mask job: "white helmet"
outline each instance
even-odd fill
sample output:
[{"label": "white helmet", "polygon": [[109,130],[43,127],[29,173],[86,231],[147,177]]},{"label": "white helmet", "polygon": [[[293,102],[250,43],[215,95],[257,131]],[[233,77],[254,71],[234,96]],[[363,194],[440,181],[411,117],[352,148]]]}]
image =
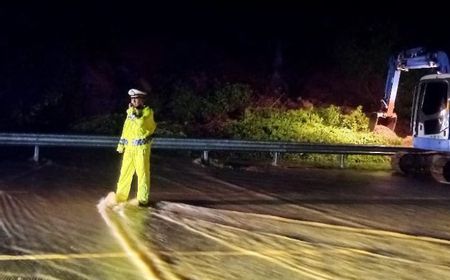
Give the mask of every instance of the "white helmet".
[{"label": "white helmet", "polygon": [[136,89],[131,89],[128,91],[128,95],[129,94],[131,98],[136,97],[143,97],[147,96],[147,93]]}]

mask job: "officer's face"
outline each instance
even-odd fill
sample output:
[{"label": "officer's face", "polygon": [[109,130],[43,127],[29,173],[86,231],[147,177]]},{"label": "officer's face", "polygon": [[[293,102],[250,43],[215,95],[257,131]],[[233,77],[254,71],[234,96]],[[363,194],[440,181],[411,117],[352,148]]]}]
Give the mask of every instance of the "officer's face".
[{"label": "officer's face", "polygon": [[134,106],[132,107],[138,108],[142,108],[144,105],[144,99],[140,97],[136,97],[138,98],[131,98],[131,104]]}]

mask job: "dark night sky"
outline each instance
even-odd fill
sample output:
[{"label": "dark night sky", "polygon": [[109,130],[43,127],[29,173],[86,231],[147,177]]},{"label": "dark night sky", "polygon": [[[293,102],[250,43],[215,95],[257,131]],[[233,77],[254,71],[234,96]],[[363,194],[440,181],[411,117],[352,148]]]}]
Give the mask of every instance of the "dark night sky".
[{"label": "dark night sky", "polygon": [[244,38],[249,42],[277,38],[300,45],[307,49],[326,48],[332,38],[343,34],[352,36],[357,34],[345,34],[364,30],[375,24],[383,25],[389,22],[400,29],[399,40],[409,43],[447,44],[449,40],[445,33],[446,18],[435,11],[425,15],[413,10],[409,13],[406,9],[377,7],[377,4],[368,4],[364,7],[345,5],[339,12],[328,4],[320,4],[304,6],[290,2],[280,2],[276,1],[259,3],[255,1],[244,4],[228,4],[224,1],[194,2],[184,1],[144,2],[123,1],[119,4],[92,1],[73,4],[52,4],[40,1],[38,3],[18,5],[0,8],[2,38],[2,48],[14,48],[25,44],[31,48],[61,43],[75,44],[81,48],[105,50],[112,43],[121,45],[136,44],[147,41],[190,41],[194,44],[199,41],[229,45],[235,44],[229,39]]},{"label": "dark night sky", "polygon": [[[276,1],[248,1],[244,4],[228,1],[211,1],[207,2],[179,1],[144,2],[122,1],[118,4],[105,1],[62,1],[58,4],[42,1],[34,3],[22,3],[0,7],[0,103],[17,94],[31,100],[40,98],[43,93],[55,90],[63,92],[88,91],[87,86],[79,84],[88,74],[90,80],[96,79],[99,73],[114,82],[101,88],[90,88],[92,92],[110,91],[116,94],[121,94],[144,76],[151,82],[157,77],[203,71],[209,73],[226,73],[234,78],[255,73],[262,73],[260,79],[265,79],[264,73],[269,73],[273,66],[274,54],[277,44],[282,45],[286,76],[295,75],[295,80],[305,73],[331,68],[339,57],[336,52],[343,43],[354,40],[369,49],[372,37],[390,38],[393,51],[416,46],[434,47],[450,51],[450,45],[446,17],[438,14],[438,10],[425,11],[409,6],[386,7],[378,3],[347,4],[341,2],[340,11],[330,4],[316,2],[306,5],[297,1],[284,2]],[[116,98],[112,95],[106,98]]]},{"label": "dark night sky", "polygon": [[333,48],[336,38],[372,36],[369,29],[378,28],[375,32],[392,32],[393,27],[398,30],[398,48],[423,45],[448,48],[450,40],[446,33],[446,19],[435,11],[425,15],[413,10],[409,12],[403,7],[377,7],[377,4],[364,4],[364,6],[344,5],[339,12],[328,4],[302,5],[292,2],[267,2],[251,1],[246,4],[229,4],[225,1],[194,2],[184,1],[138,2],[122,1],[118,4],[91,1],[74,4],[52,4],[40,1],[33,4],[18,5],[0,8],[0,18],[2,37],[0,44],[4,58],[11,59],[14,55],[38,53],[46,49],[76,52],[107,53],[137,45],[152,44],[160,44],[167,50],[181,43],[193,48],[205,46],[243,55],[254,54],[265,51],[267,44],[279,39],[286,45],[294,45],[298,50],[299,58],[309,52],[320,60],[321,54]]},{"label": "dark night sky", "polygon": [[[228,1],[191,2],[187,1],[136,2],[132,1],[122,1],[118,4],[105,1],[56,4],[40,1],[35,3],[0,7],[0,47],[2,59],[10,69],[20,63],[20,57],[27,57],[39,65],[46,65],[52,54],[64,53],[76,56],[82,54],[89,59],[113,59],[115,53],[123,51],[138,52],[139,48],[148,48],[149,57],[157,48],[162,61],[158,61],[161,65],[177,63],[176,59],[186,59],[189,64],[190,53],[206,54],[207,59],[201,63],[217,64],[213,57],[224,53],[234,60],[250,64],[267,56],[277,42],[281,42],[284,48],[290,48],[289,58],[296,63],[301,60],[314,60],[318,67],[331,63],[328,55],[334,51],[343,40],[355,38],[364,41],[375,35],[396,33],[393,47],[400,49],[422,45],[446,49],[450,47],[450,36],[447,36],[446,19],[435,11],[425,14],[413,9],[409,11],[404,7],[391,5],[386,8],[377,3],[356,5],[341,4],[340,12],[329,4],[317,3],[308,5],[291,2],[273,2],[250,1],[245,4],[227,4]],[[175,53],[176,58],[165,59]],[[179,49],[185,49],[184,53]]]}]

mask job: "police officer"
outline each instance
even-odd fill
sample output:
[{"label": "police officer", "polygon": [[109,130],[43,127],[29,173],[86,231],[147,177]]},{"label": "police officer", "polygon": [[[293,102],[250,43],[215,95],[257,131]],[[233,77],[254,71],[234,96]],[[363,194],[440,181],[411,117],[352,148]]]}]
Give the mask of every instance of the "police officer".
[{"label": "police officer", "polygon": [[134,173],[137,173],[138,182],[137,199],[139,206],[147,206],[149,201],[150,181],[150,160],[152,135],[156,128],[156,124],[154,120],[153,110],[144,104],[147,93],[136,89],[130,89],[128,93],[131,99],[124,124],[122,134],[117,149],[118,152],[123,154],[122,164],[116,192],[116,199],[117,203],[123,202],[127,201],[129,194]]}]

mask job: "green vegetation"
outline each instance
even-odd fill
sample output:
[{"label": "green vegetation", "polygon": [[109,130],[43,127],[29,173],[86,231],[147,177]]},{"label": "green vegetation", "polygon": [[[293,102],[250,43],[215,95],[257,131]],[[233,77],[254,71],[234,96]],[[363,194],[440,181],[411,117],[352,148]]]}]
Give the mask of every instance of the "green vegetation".
[{"label": "green vegetation", "polygon": [[[309,143],[336,144],[363,144],[396,145],[401,144],[401,139],[393,134],[383,135],[368,131],[368,118],[360,106],[355,109],[346,108],[344,113],[343,108],[332,105],[324,107],[288,109],[282,103],[275,106],[250,106],[254,104],[266,104],[256,100],[250,87],[242,84],[227,84],[217,86],[212,90],[197,94],[192,88],[176,86],[173,89],[169,106],[173,118],[169,120],[159,120],[157,116],[158,127],[156,133],[156,137],[199,137],[222,138],[276,141],[291,141]],[[116,135],[120,134],[125,115],[117,113],[108,115],[97,116],[83,120],[73,125],[72,129],[78,132]],[[323,167],[335,167],[339,165],[338,155],[296,154],[283,154],[283,161],[292,164],[304,164]],[[346,166],[354,168],[382,169],[389,168],[389,158],[378,156],[365,156],[354,155],[346,157]],[[268,153],[239,154],[240,159],[256,159],[268,161]],[[225,159],[228,153],[216,153]]]},{"label": "green vegetation", "polygon": [[[242,119],[231,122],[228,129],[233,138],[244,139],[278,141],[292,141],[310,143],[337,144],[367,144],[390,145],[401,145],[401,138],[384,135],[378,135],[368,131],[368,119],[360,107],[344,115],[339,107],[329,106],[330,107],[306,110],[302,109],[291,110],[263,108],[255,108],[247,109]],[[282,156],[285,160],[323,167],[334,167],[338,165],[337,155],[290,154]],[[346,158],[346,166],[356,168],[384,169],[389,167],[389,157],[351,155]]]},{"label": "green vegetation", "polygon": [[335,144],[339,143],[354,144],[376,144],[397,145],[401,143],[400,138],[393,138],[380,136],[368,131],[368,119],[360,107],[347,114],[342,113],[340,108],[332,105],[326,108],[311,109],[309,110],[302,109],[292,110],[265,108],[255,108],[247,109],[242,119],[231,122],[228,128],[230,133],[234,138],[260,140],[287,141],[294,141],[310,143],[320,143]]},{"label": "green vegetation", "polygon": [[83,133],[91,133],[107,135],[119,135],[121,132],[124,119],[125,116],[121,114],[116,113],[114,114],[110,114],[94,116],[89,118],[84,119],[72,125],[71,129],[76,132]]},{"label": "green vegetation", "polygon": [[226,83],[225,84],[216,86],[211,90],[207,90],[203,92],[194,92],[194,90],[188,87],[183,87],[177,86],[173,89],[172,96],[172,100],[170,103],[170,114],[176,123],[183,125],[185,134],[190,136],[199,137],[225,137],[224,132],[225,126],[230,120],[239,118],[250,104],[250,100],[253,93],[249,86],[237,83],[234,84]]}]

